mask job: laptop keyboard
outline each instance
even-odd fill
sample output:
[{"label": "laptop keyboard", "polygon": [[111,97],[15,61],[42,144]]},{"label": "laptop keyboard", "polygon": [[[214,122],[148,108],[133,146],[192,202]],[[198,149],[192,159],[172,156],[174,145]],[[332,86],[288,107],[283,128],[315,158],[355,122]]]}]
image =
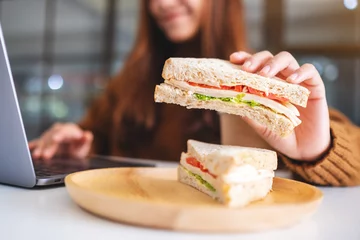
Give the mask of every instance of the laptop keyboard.
[{"label": "laptop keyboard", "polygon": [[87,168],[85,166],[56,163],[50,164],[43,162],[37,162],[34,164],[36,176],[43,177],[45,177],[57,175],[62,175],[84,170]]},{"label": "laptop keyboard", "polygon": [[128,162],[118,162],[107,160],[104,158],[91,158],[86,161],[81,161],[77,159],[57,158],[50,161],[46,161],[42,160],[33,161],[35,170],[36,176],[41,177],[48,177],[56,175],[64,175],[80,171],[92,169],[106,168],[117,167],[155,167],[155,164],[135,163],[131,162],[131,160]]}]

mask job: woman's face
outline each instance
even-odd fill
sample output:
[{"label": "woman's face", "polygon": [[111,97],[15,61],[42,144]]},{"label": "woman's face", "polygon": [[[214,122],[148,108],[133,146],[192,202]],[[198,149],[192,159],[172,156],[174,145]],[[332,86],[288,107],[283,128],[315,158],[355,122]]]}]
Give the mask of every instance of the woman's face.
[{"label": "woman's face", "polygon": [[180,43],[189,40],[194,37],[197,33],[199,29],[202,9],[204,0],[150,0],[149,6],[150,12],[155,19],[158,25],[164,32],[170,41],[177,43]]}]

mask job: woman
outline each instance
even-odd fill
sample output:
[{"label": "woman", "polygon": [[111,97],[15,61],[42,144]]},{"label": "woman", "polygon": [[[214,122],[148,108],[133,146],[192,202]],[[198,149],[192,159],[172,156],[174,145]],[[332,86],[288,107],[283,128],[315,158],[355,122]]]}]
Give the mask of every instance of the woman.
[{"label": "woman", "polygon": [[[29,143],[34,158],[50,158],[56,154],[63,153],[80,157],[86,156],[90,152],[100,154],[159,159],[178,161],[180,153],[186,149],[186,140],[191,138],[208,142],[220,143],[221,137],[225,144],[236,141],[237,144],[272,148],[278,151],[288,167],[308,181],[316,184],[342,186],[360,184],[360,162],[358,153],[360,131],[339,113],[332,111],[330,123],[324,85],[315,68],[308,64],[301,67],[289,53],[281,53],[275,56],[266,51],[252,55],[246,52],[235,52],[245,48],[241,3],[236,0],[221,1],[213,0],[151,0],[142,2],[139,31],[137,41],[120,74],[108,86],[105,92],[93,105],[84,119],[78,124],[56,124],[39,138]],[[242,121],[238,116],[221,116],[222,133],[220,137],[218,115],[214,112],[202,110],[190,110],[175,105],[154,103],[153,96],[155,85],[162,82],[161,72],[164,61],[170,56],[187,57],[212,57],[227,59],[232,52],[230,59],[233,63],[241,64],[244,70],[271,77],[276,75],[296,84],[302,84],[312,92],[306,109],[300,109],[302,123],[291,137],[285,139],[279,139],[266,129],[256,125],[249,120]]]},{"label": "woman", "polygon": [[[41,157],[49,158],[61,150],[80,157],[85,155],[90,151],[99,154],[178,161],[180,152],[186,150],[186,141],[190,138],[216,143],[220,143],[219,121],[217,114],[211,111],[188,110],[179,106],[154,103],[154,93],[155,85],[163,81],[161,73],[164,62],[169,56],[212,57],[227,59],[230,54],[245,47],[244,26],[242,18],[242,7],[239,1],[229,0],[223,1],[211,0],[148,0],[142,2],[137,38],[133,48],[128,57],[120,74],[111,81],[104,93],[92,106],[87,115],[79,124],[57,124],[42,135],[40,139],[30,142],[30,147],[35,158]],[[58,149],[64,142],[71,143],[64,149]]]}]

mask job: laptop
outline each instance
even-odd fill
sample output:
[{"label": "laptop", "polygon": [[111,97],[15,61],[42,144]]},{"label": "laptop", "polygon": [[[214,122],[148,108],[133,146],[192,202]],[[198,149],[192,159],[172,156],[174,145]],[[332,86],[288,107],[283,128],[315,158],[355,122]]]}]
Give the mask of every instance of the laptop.
[{"label": "laptop", "polygon": [[92,169],[115,167],[151,167],[174,166],[173,163],[151,160],[103,156],[92,156],[85,159],[68,159],[60,158],[47,161],[32,160],[31,154],[28,145],[28,141],[22,119],[12,75],[7,53],[1,25],[0,26],[0,39],[1,43],[0,52],[0,183],[3,184],[27,188],[31,188],[63,184],[66,176],[71,173]]}]

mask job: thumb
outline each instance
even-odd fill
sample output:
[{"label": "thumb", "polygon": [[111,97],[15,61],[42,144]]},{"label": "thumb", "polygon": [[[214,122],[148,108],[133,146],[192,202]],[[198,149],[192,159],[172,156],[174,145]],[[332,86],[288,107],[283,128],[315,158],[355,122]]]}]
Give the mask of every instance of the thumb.
[{"label": "thumb", "polygon": [[261,125],[253,120],[249,118],[245,117],[244,120],[249,126],[253,128],[258,135],[265,141],[275,150],[278,152],[288,156],[292,158],[297,158],[299,154],[298,153],[297,137],[294,131],[285,136],[281,136],[276,134],[271,128]]},{"label": "thumb", "polygon": [[253,128],[256,133],[268,143],[271,145],[274,145],[272,144],[277,142],[276,141],[280,140],[280,137],[273,132],[272,129],[269,128],[258,123],[251,119],[247,117],[243,117],[243,119],[249,126]]}]

